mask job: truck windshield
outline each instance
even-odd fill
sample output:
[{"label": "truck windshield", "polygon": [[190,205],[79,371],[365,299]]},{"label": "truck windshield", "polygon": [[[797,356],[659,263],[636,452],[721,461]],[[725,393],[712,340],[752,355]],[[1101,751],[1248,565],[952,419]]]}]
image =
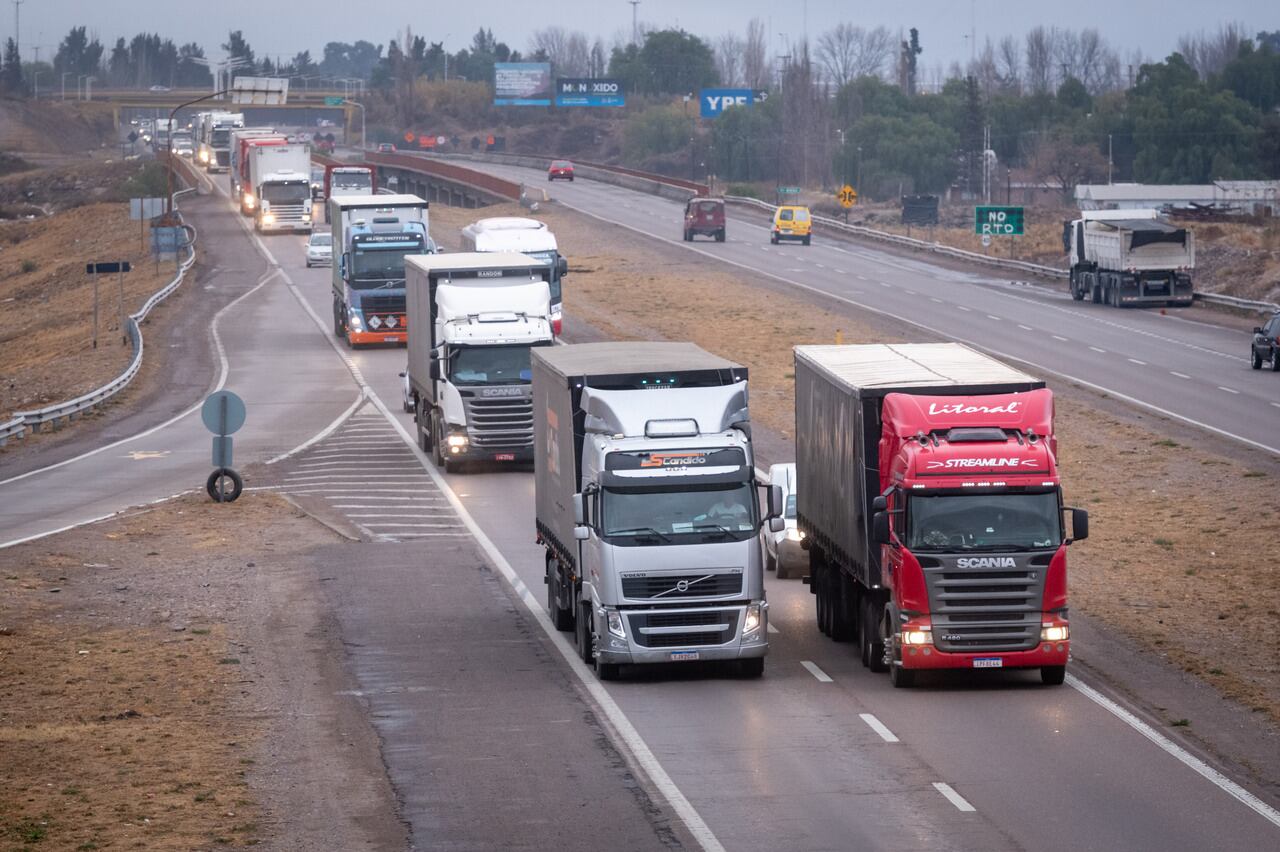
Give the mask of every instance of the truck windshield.
[{"label": "truck windshield", "polygon": [[213,129],[211,136],[211,144],[215,146],[226,146],[229,141],[230,129]]},{"label": "truck windshield", "polygon": [[371,179],[368,172],[348,173],[334,172],[332,176],[331,185],[334,190],[353,191],[371,189]]},{"label": "truck windshield", "polygon": [[752,537],[756,531],[756,498],[751,483],[720,484],[675,490],[669,487],[605,489],[602,502],[602,528],[605,536],[651,538],[663,543],[680,543],[680,537],[694,536],[743,540]]},{"label": "truck windshield", "polygon": [[398,243],[384,243],[362,250],[358,248],[351,253],[351,286],[357,289],[364,289],[381,286],[388,281],[402,281],[405,277],[405,267],[404,258],[411,254],[422,254],[424,250],[420,237]]},{"label": "truck windshield", "polygon": [[531,382],[531,364],[530,347],[526,345],[514,346],[490,346],[458,347],[453,350],[449,381],[459,386],[527,384]]},{"label": "truck windshield", "polygon": [[558,265],[558,252],[554,250],[524,252],[527,256],[550,264],[551,274],[549,286],[552,305],[561,304],[561,278]]},{"label": "truck windshield", "polygon": [[311,195],[309,181],[292,181],[291,182],[269,183],[262,184],[261,194],[264,200],[273,204],[297,204],[310,199]]},{"label": "truck windshield", "polygon": [[1056,547],[1063,541],[1058,493],[1051,491],[1042,493],[910,494],[906,517],[906,547],[914,552],[999,551],[1031,550]]}]

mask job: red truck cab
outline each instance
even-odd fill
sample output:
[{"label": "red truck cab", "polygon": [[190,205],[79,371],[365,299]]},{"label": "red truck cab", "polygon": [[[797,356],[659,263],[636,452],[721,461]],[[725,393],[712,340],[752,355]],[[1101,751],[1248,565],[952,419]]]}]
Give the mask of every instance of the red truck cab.
[{"label": "red truck cab", "polygon": [[[915,671],[922,669],[1039,668],[1045,683],[1062,683],[1070,650],[1067,602],[1066,534],[1054,435],[1052,391],[1042,388],[1026,392],[972,396],[932,396],[890,392],[884,398],[879,446],[880,496],[874,500],[873,538],[879,545],[891,602],[882,629],[894,686],[911,686]],[[1087,537],[1087,512],[1074,508],[1071,525],[1075,539]]]},{"label": "red truck cab", "polygon": [[716,198],[694,197],[686,203],[684,215],[684,241],[691,241],[695,235],[703,235],[712,237],[718,242],[725,242],[725,199]]}]

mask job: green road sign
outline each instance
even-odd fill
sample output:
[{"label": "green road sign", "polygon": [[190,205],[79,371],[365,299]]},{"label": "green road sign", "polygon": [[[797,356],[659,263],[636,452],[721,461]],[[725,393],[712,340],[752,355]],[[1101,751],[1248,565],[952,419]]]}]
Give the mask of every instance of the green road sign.
[{"label": "green road sign", "polygon": [[1024,211],[1022,207],[988,206],[976,206],[975,211],[975,234],[982,235],[1005,235],[1010,236],[1023,234],[1024,218]]},{"label": "green road sign", "polygon": [[342,97],[325,96],[324,100],[325,106],[342,106],[345,99]]},{"label": "green road sign", "polygon": [[792,194],[799,195],[802,189],[798,186],[779,186],[776,190],[778,194]]}]

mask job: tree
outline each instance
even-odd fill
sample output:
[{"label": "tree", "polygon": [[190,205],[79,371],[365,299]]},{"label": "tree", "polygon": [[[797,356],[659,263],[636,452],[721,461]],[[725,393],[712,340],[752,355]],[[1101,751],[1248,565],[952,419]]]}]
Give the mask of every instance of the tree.
[{"label": "tree", "polygon": [[845,136],[845,149],[837,155],[845,162],[854,162],[857,157],[856,147],[862,147],[862,183],[868,195],[883,198],[896,196],[900,190],[906,192],[943,191],[955,177],[956,161],[954,155],[958,141],[955,133],[923,115],[900,117],[868,115],[856,122]]},{"label": "tree", "polygon": [[1264,113],[1274,110],[1280,103],[1280,52],[1273,51],[1267,43],[1257,50],[1251,43],[1247,42],[1242,45],[1236,58],[1226,65],[1215,81],[1216,85],[1226,89]]},{"label": "tree", "polygon": [[303,50],[295,55],[291,61],[291,65],[293,70],[293,74],[297,76],[312,76],[317,73],[318,67],[312,58],[309,50]]},{"label": "tree", "polygon": [[1105,179],[1107,172],[1107,160],[1096,146],[1076,143],[1064,131],[1038,137],[1029,156],[1029,166],[1035,178],[1041,185],[1059,189],[1065,202],[1069,202],[1074,196],[1075,188],[1078,184],[1097,182]]},{"label": "tree", "polygon": [[1079,80],[1073,77],[1068,77],[1059,87],[1056,95],[1058,103],[1064,108],[1082,113],[1088,113],[1092,107],[1092,100],[1084,84]]},{"label": "tree", "polygon": [[1058,31],[1052,28],[1048,29],[1039,25],[1025,35],[1025,55],[1026,83],[1031,93],[1049,93],[1052,89],[1054,77],[1053,70],[1054,57],[1058,54],[1056,44]]},{"label": "tree", "polygon": [[1238,55],[1242,45],[1251,41],[1245,33],[1243,25],[1238,23],[1227,23],[1220,26],[1216,32],[1202,31],[1180,37],[1177,44],[1177,52],[1183,56],[1202,81],[1208,81],[1211,76],[1220,72]]},{"label": "tree", "polygon": [[923,51],[920,45],[918,29],[913,27],[909,31],[909,40],[901,41],[899,59],[899,83],[903,91],[909,96],[915,96],[917,88],[918,57]]},{"label": "tree", "polygon": [[742,79],[742,64],[744,48],[744,41],[734,33],[726,33],[718,38],[715,45],[715,53],[717,73],[722,84],[729,87],[737,87],[741,85]]},{"label": "tree", "polygon": [[243,70],[233,71],[231,77],[233,78],[239,74],[252,74],[256,64],[254,53],[243,36],[242,31],[236,30],[229,33],[228,41],[220,46],[226,52],[231,60],[243,60]]},{"label": "tree", "polygon": [[175,84],[182,87],[203,87],[212,85],[212,75],[207,65],[194,60],[203,60],[205,56],[203,48],[199,45],[193,42],[182,45],[178,50],[178,58],[175,76]]},{"label": "tree", "polygon": [[678,30],[663,30],[645,34],[643,46],[637,49],[635,45],[614,48],[609,67],[610,76],[624,79],[628,91],[653,94],[685,94],[716,83],[718,79],[712,49],[696,36]]},{"label": "tree", "polygon": [[593,42],[590,50],[588,75],[593,78],[599,78],[604,77],[607,69],[607,59],[604,50],[604,43],[598,36]]},{"label": "tree", "polygon": [[93,74],[99,71],[104,46],[96,39],[89,40],[85,27],[73,27],[60,44],[54,59],[54,68],[57,73]]},{"label": "tree", "polygon": [[26,95],[26,88],[18,46],[12,37],[5,42],[3,54],[3,61],[0,65],[0,88],[6,93],[12,95]]},{"label": "tree", "polygon": [[755,90],[767,89],[770,76],[767,55],[766,32],[764,24],[756,17],[748,22],[742,59],[743,79],[745,87]]},{"label": "tree", "polygon": [[1022,66],[1020,49],[1016,38],[1010,35],[1002,38],[996,49],[996,67],[1002,90],[1013,93],[1020,93],[1022,80]]},{"label": "tree", "polygon": [[826,73],[827,79],[839,88],[860,75],[880,75],[892,51],[893,40],[888,30],[882,26],[868,30],[846,23],[841,23],[818,38],[817,55]]}]

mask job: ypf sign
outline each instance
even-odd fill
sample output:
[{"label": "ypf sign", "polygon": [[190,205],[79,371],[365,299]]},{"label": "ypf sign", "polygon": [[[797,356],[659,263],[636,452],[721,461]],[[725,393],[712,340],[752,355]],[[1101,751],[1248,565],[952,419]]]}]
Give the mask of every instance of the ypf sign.
[{"label": "ypf sign", "polygon": [[988,206],[976,206],[975,211],[975,234],[983,236],[1014,236],[1023,234],[1024,218],[1024,211],[1022,207]]},{"label": "ypf sign", "polygon": [[755,93],[750,89],[701,89],[700,94],[700,115],[704,118],[717,118],[725,109],[737,106],[744,106],[749,107],[755,99]]}]

